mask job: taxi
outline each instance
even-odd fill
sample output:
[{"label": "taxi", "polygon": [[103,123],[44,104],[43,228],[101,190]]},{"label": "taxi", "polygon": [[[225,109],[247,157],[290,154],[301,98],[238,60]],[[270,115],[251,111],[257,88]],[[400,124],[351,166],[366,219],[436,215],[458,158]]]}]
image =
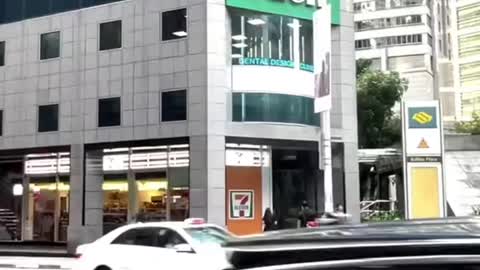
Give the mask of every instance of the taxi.
[{"label": "taxi", "polygon": [[76,253],[78,259],[73,269],[80,270],[142,270],[165,269],[192,269],[196,268],[218,270],[230,267],[222,246],[232,235],[221,227],[213,224],[208,224],[202,219],[194,218],[179,222],[163,222],[139,223],[123,226],[109,233],[92,243],[79,246]]}]

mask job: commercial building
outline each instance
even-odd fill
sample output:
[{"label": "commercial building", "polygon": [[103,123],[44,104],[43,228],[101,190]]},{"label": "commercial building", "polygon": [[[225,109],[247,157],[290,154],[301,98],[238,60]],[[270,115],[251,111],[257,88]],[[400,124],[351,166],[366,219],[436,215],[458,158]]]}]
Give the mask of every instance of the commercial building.
[{"label": "commercial building", "polygon": [[456,112],[457,120],[470,120],[473,113],[480,111],[480,18],[480,1],[470,0],[457,0],[453,2],[454,7],[452,12],[455,31],[452,38],[454,42],[454,76],[456,96]]},{"label": "commercial building", "polygon": [[453,80],[440,82],[437,73],[449,68],[449,59],[451,52],[451,46],[448,36],[449,20],[447,0],[354,0],[355,19],[355,26],[356,58],[371,59],[373,68],[386,71],[396,71],[410,82],[405,96],[406,100],[424,100],[439,99],[442,92],[452,92]]},{"label": "commercial building", "polygon": [[[312,1],[234,0],[221,1],[135,0],[118,1],[82,0],[57,1],[51,0],[0,1],[0,157],[0,225],[7,231],[2,240],[15,241],[36,240],[56,242],[67,241],[70,247],[93,240],[105,233],[140,216],[149,220],[182,220],[188,217],[202,217],[240,233],[261,232],[263,211],[270,206],[281,219],[283,228],[295,227],[298,208],[303,199],[320,212],[323,208],[323,181],[320,119],[314,112],[313,37],[312,17],[317,7]],[[348,212],[358,219],[359,213],[358,165],[356,156],[357,136],[354,58],[353,4],[349,1],[332,0],[332,40],[324,40],[332,43],[332,140],[334,188],[334,201],[345,205]]]}]

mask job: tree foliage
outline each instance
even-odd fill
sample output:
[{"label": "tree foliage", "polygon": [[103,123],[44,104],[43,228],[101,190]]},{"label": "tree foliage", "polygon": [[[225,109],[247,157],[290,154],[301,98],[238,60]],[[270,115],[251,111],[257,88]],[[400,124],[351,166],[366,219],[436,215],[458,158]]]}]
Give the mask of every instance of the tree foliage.
[{"label": "tree foliage", "polygon": [[477,113],[473,113],[472,118],[472,120],[467,122],[460,122],[455,124],[455,131],[459,133],[466,133],[474,135],[480,135],[480,114]]},{"label": "tree foliage", "polygon": [[374,71],[369,68],[369,62],[366,60],[358,60],[356,69],[360,71],[357,75],[357,106],[359,130],[359,144],[360,148],[380,148],[392,146],[394,144],[401,141],[401,121],[398,115],[394,114],[393,107],[400,101],[403,94],[408,89],[408,81],[404,79],[396,72],[390,72]]}]

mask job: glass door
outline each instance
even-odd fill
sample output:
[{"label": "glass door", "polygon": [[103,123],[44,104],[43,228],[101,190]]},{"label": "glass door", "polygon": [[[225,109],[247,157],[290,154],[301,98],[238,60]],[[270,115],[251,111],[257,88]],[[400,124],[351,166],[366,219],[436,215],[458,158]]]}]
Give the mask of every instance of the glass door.
[{"label": "glass door", "polygon": [[69,190],[70,188],[67,177],[63,178],[57,177],[43,177],[39,178],[31,178],[29,186],[29,203],[30,207],[28,220],[32,223],[32,227],[33,231],[32,240],[51,242],[65,242],[67,239],[67,230],[69,219]]}]

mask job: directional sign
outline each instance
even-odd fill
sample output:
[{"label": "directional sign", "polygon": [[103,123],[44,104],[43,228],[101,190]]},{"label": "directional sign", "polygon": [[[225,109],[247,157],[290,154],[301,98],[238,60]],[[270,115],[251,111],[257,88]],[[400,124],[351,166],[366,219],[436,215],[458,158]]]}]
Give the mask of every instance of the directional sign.
[{"label": "directional sign", "polygon": [[439,101],[425,101],[423,102],[407,102],[403,104],[404,165],[405,187],[406,216],[408,219],[429,218],[438,218],[446,216],[446,210],[445,191],[443,177],[443,164],[442,160],[443,152],[443,144],[441,119]]}]

